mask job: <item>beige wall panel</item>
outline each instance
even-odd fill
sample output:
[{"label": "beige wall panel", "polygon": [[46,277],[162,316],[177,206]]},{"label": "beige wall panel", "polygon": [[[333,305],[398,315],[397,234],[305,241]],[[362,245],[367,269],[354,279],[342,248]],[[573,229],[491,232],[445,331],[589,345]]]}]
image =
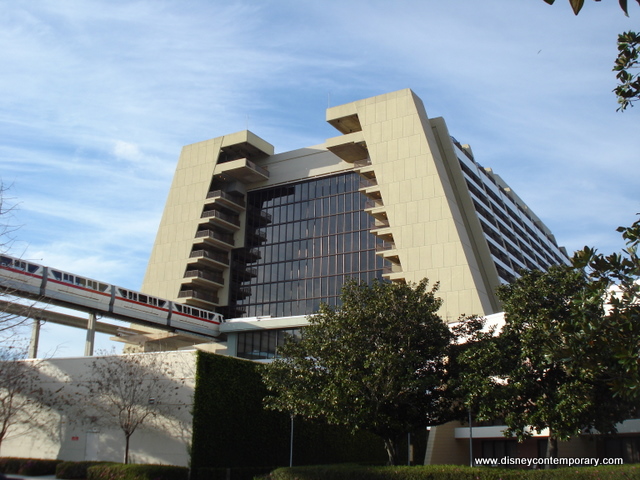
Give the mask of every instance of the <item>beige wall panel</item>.
[{"label": "beige wall panel", "polygon": [[[368,147],[399,255],[407,279],[417,280],[430,276],[432,281],[437,281],[436,275],[451,278],[452,268],[456,267],[455,278],[461,277],[460,268],[469,268],[468,278],[475,278],[471,271],[475,268],[473,255],[468,252],[468,239],[463,235],[464,225],[451,187],[448,183],[446,171],[431,128],[421,103],[415,98],[410,90],[405,90],[389,95],[383,95],[367,101],[354,102]],[[456,308],[479,307],[478,313],[485,313],[482,301],[469,300],[467,295],[461,300],[452,282],[448,280],[446,284],[450,292],[442,292]],[[417,242],[426,242],[431,248],[419,247]],[[481,288],[477,288],[478,295],[482,295]],[[378,136],[378,128],[383,129]]]}]

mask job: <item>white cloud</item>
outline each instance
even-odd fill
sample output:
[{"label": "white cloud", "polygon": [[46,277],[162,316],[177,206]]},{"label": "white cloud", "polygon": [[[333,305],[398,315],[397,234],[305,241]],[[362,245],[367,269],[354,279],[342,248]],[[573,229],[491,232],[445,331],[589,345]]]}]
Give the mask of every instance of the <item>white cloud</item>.
[{"label": "white cloud", "polygon": [[184,145],[249,128],[282,151],[320,143],[336,134],[324,121],[324,108],[409,86],[422,98],[429,115],[445,117],[451,133],[464,143],[470,143],[479,162],[499,173],[550,227],[559,241],[571,250],[589,244],[608,252],[621,246],[615,226],[631,223],[639,207],[640,159],[635,140],[638,112],[615,113],[613,63],[617,33],[636,28],[640,10],[631,7],[631,18],[625,17],[615,3],[589,2],[576,18],[565,1],[549,7],[544,1],[519,2],[462,0],[458,2],[356,0],[348,2],[275,0],[259,3],[246,1],[177,3],[166,0],[127,2],[48,2],[20,0],[5,5],[0,14],[0,175],[21,203],[16,219],[25,226],[17,234],[30,255],[62,268],[133,287],[140,284],[180,149]]}]

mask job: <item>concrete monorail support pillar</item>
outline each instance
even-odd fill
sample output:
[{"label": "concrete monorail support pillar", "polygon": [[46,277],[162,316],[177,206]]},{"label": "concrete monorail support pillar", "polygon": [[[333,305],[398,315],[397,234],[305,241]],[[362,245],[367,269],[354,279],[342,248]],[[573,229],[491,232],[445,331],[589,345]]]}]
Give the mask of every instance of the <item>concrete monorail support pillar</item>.
[{"label": "concrete monorail support pillar", "polygon": [[31,337],[28,352],[28,358],[33,359],[37,357],[37,353],[38,349],[41,320],[35,318],[33,324]]},{"label": "concrete monorail support pillar", "polygon": [[96,325],[96,314],[92,312],[89,315],[87,326],[87,331],[85,347],[84,356],[93,356],[94,350],[95,337]]}]

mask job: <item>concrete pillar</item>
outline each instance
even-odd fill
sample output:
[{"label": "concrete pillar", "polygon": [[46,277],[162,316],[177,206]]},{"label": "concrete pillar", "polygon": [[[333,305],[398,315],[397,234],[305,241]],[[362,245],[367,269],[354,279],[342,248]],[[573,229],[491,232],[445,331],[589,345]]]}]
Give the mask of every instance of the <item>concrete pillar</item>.
[{"label": "concrete pillar", "polygon": [[40,328],[41,324],[41,320],[35,318],[33,324],[31,337],[28,352],[28,358],[32,359],[37,357],[37,353],[38,349]]},{"label": "concrete pillar", "polygon": [[96,323],[96,314],[92,312],[89,315],[87,326],[87,332],[84,356],[93,356],[94,350],[95,337]]}]

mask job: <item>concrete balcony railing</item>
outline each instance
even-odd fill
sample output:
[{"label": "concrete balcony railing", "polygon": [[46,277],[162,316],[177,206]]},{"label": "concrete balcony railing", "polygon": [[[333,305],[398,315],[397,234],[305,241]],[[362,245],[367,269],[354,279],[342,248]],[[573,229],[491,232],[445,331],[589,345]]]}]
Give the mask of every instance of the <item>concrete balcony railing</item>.
[{"label": "concrete balcony railing", "polygon": [[227,214],[217,210],[205,210],[201,216],[202,219],[213,220],[217,220],[238,228],[240,227],[240,219],[236,216]]},{"label": "concrete balcony railing", "polygon": [[218,263],[228,266],[229,264],[229,258],[227,254],[219,252],[212,252],[205,250],[195,250],[190,253],[190,258],[197,259],[207,259],[212,261]]},{"label": "concrete balcony railing", "polygon": [[220,285],[224,285],[224,276],[220,273],[210,272],[199,270],[188,270],[185,274],[185,278],[192,279],[199,279],[214,283]]}]

